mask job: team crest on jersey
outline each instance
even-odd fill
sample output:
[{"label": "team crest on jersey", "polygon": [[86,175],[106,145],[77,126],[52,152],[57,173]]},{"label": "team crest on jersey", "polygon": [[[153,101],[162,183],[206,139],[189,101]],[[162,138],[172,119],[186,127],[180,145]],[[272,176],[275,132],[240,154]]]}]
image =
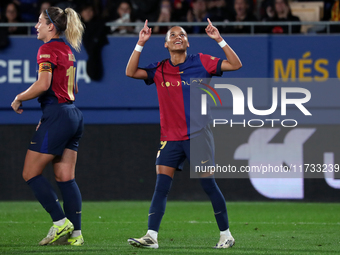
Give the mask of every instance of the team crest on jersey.
[{"label": "team crest on jersey", "polygon": [[51,63],[45,62],[41,63],[39,65],[39,71],[38,71],[39,73],[44,72],[48,72],[52,73],[52,68]]},{"label": "team crest on jersey", "polygon": [[42,54],[41,53],[40,58],[50,58],[50,54]]},{"label": "team crest on jersey", "polygon": [[69,57],[69,61],[71,61],[75,62],[76,60],[75,61],[75,56],[72,54],[68,54]]}]

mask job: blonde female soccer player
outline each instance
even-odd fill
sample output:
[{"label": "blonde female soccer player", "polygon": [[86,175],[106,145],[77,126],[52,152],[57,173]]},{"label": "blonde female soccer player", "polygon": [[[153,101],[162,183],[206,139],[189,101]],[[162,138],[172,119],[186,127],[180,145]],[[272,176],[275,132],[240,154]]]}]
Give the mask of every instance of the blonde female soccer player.
[{"label": "blonde female soccer player", "polygon": [[[73,104],[77,87],[75,82],[76,60],[69,46],[59,36],[65,32],[66,39],[75,50],[79,51],[84,28],[77,13],[72,8],[61,9],[57,7],[50,7],[40,14],[38,22],[35,27],[37,31],[37,38],[45,43],[38,49],[37,62],[39,66],[37,81],[30,86],[27,90],[17,95],[11,105],[14,111],[20,114],[24,111],[20,107],[23,101],[31,100],[38,97],[43,114],[39,124],[27,151],[23,171],[23,177],[32,190],[37,199],[52,218],[53,224],[47,235],[39,244],[44,245],[54,243],[61,237],[67,238],[66,244],[78,246],[83,244],[84,240],[81,231],[81,214],[82,200],[80,191],[75,180],[75,169],[79,139],[82,135],[83,129],[83,117],[81,111]],[[52,162],[56,181],[62,194],[64,211],[60,205],[56,194],[51,185],[41,174],[48,162]]]}]

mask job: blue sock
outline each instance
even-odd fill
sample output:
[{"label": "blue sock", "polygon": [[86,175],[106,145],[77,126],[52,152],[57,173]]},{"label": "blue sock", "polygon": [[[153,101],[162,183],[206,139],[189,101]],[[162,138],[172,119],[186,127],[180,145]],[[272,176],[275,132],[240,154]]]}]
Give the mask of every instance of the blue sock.
[{"label": "blue sock", "polygon": [[214,178],[208,178],[202,178],[200,179],[201,185],[206,193],[209,197],[211,201],[215,215],[216,220],[220,231],[224,231],[228,229],[229,225],[227,211],[225,200],[225,199],[219,188],[216,183]]},{"label": "blue sock", "polygon": [[170,176],[162,174],[158,174],[157,177],[155,189],[149,211],[148,224],[148,229],[150,230],[159,231],[160,224],[163,216],[165,212],[167,197],[171,187],[172,182],[172,178]]},{"label": "blue sock", "polygon": [[40,203],[44,208],[50,215],[53,221],[57,221],[63,219],[65,216],[58,200],[56,193],[51,185],[47,180],[46,178],[41,175],[39,175],[34,177],[27,181],[27,183],[33,191],[35,196]]},{"label": "blue sock", "polygon": [[81,230],[81,217],[82,203],[82,199],[80,191],[76,182],[74,178],[72,180],[64,182],[57,182],[59,188],[61,192],[63,199],[63,205],[65,214],[68,219],[72,222],[74,226],[74,230]]}]

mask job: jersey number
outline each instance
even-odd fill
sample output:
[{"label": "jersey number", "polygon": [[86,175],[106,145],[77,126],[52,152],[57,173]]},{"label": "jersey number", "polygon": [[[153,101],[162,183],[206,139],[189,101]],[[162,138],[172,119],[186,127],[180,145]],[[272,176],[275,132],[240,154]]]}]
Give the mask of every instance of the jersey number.
[{"label": "jersey number", "polygon": [[163,141],[159,142],[161,143],[160,151],[161,150],[166,146],[167,142],[168,141]]},{"label": "jersey number", "polygon": [[74,87],[75,77],[76,67],[70,66],[67,70],[66,75],[68,78],[68,94],[70,98],[70,100],[74,101]]}]

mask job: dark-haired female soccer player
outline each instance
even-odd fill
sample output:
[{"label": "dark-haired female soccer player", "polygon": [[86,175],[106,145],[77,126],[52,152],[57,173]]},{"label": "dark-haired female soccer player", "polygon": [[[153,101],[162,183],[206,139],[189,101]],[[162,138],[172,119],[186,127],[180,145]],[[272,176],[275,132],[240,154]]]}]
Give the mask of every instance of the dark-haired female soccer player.
[{"label": "dark-haired female soccer player", "polygon": [[[74,49],[79,51],[84,28],[77,13],[72,8],[61,9],[57,7],[50,7],[42,12],[36,25],[38,39],[45,43],[38,49],[37,60],[39,68],[37,81],[30,86],[27,90],[17,95],[11,105],[14,111],[20,114],[24,111],[20,107],[23,101],[31,100],[38,97],[43,113],[42,117],[27,151],[23,171],[23,177],[40,203],[50,215],[53,221],[53,225],[46,236],[39,244],[44,245],[53,243],[61,237],[67,240],[66,244],[78,246],[84,243],[81,231],[81,211],[82,201],[81,194],[75,180],[75,168],[77,156],[78,143],[83,131],[83,117],[81,112],[73,103],[75,99],[74,92],[77,92],[77,87],[75,82],[76,60],[69,46],[59,36],[64,32],[67,40]],[[41,174],[48,162],[52,162],[56,181],[62,194],[64,211],[59,204],[57,196],[51,185]]]},{"label": "dark-haired female soccer player", "polygon": [[[190,86],[184,85],[191,83],[190,78],[210,78],[214,75],[220,75],[225,71],[237,70],[243,65],[236,54],[220,35],[218,30],[208,18],[209,25],[205,29],[208,36],[216,41],[222,49],[227,59],[225,60],[200,53],[192,55],[187,55],[187,49],[189,45],[187,34],[183,28],[178,26],[172,27],[166,34],[165,46],[170,54],[170,58],[150,65],[145,70],[138,67],[139,60],[143,47],[151,35],[151,28],[147,27],[147,20],[139,35],[139,40],[131,56],[126,68],[126,75],[136,79],[143,79],[148,85],[155,83],[157,89],[160,113],[161,135],[161,142],[156,162],[157,181],[149,212],[147,233],[144,237],[127,239],[130,244],[137,247],[158,248],[158,230],[165,211],[167,198],[176,169],[182,169],[184,160],[190,156],[190,143],[198,140],[202,150],[207,152],[200,162],[214,162],[214,142],[208,122],[200,122],[190,126]],[[228,248],[234,246],[235,240],[230,233],[225,199],[217,185],[213,176],[201,176],[200,181],[204,190],[210,198],[220,232],[220,239],[214,248]]]}]

